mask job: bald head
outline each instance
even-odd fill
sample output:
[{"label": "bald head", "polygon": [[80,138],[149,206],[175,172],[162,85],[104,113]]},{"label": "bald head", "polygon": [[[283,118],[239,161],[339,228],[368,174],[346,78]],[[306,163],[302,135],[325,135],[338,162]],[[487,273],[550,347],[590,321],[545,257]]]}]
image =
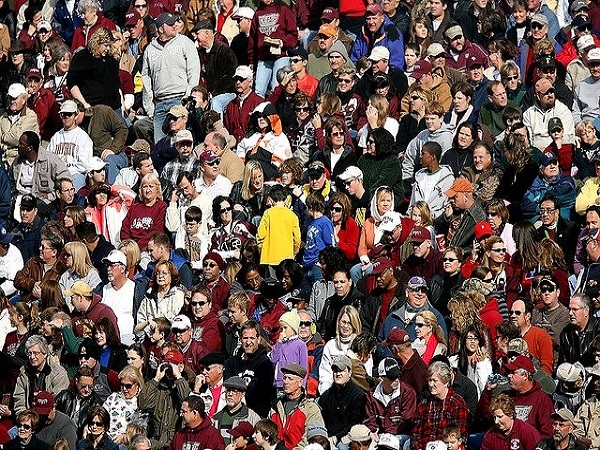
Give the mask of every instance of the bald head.
[{"label": "bald head", "polygon": [[539,79],[535,85],[535,89],[536,97],[542,109],[549,109],[553,107],[556,99],[555,94],[555,89],[549,79]]}]

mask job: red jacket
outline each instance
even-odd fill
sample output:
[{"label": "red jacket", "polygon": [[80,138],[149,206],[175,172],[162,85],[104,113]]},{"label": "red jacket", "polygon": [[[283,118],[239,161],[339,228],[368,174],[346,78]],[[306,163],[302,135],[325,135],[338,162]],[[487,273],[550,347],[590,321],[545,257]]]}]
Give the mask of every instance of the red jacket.
[{"label": "red jacket", "polygon": [[36,113],[40,130],[40,134],[43,140],[49,140],[56,132],[60,130],[62,126],[59,115],[59,107],[54,95],[50,90],[42,87],[35,97],[30,97],[28,100],[27,106]]},{"label": "red jacket", "polygon": [[218,352],[222,350],[225,337],[225,329],[223,324],[214,312],[210,311],[203,319],[197,320],[190,313],[190,318],[192,325],[192,338],[196,341],[202,341],[206,346],[209,352]]},{"label": "red jacket", "polygon": [[101,303],[102,299],[99,295],[93,294],[91,303],[87,311],[81,313],[74,309],[71,314],[73,329],[74,333],[79,337],[90,338],[92,337],[92,328],[94,325],[100,318],[105,317],[112,323],[119,339],[120,339],[120,332],[118,326],[118,320],[112,309],[108,305]]},{"label": "red jacket", "polygon": [[237,97],[228,104],[225,110],[224,125],[227,130],[231,130],[231,133],[235,138],[238,144],[242,138],[244,138],[248,130],[248,124],[251,113],[258,104],[262,103],[264,99],[252,91],[248,95],[243,102],[240,109],[240,99]]},{"label": "red jacket", "polygon": [[[295,16],[291,9],[286,5],[280,2],[276,2],[268,5],[261,3],[256,12],[252,21],[248,43],[248,59],[249,65],[257,65],[258,61],[273,61],[286,56],[288,50],[295,48],[298,42],[298,29]],[[272,46],[265,44],[264,40],[267,36],[273,39],[278,39],[282,40],[283,44],[280,55],[272,54],[271,52]]]},{"label": "red jacket", "polygon": [[197,341],[192,339],[189,346],[185,352],[183,352],[184,360],[185,365],[192,370],[195,374],[199,374],[202,372],[203,366],[200,362],[203,357],[207,355],[209,351],[203,341]]},{"label": "red jacket", "polygon": [[404,382],[400,381],[399,390],[400,394],[394,398],[384,407],[382,403],[376,398],[377,392],[380,388],[380,384],[373,390],[367,393],[365,412],[366,419],[364,423],[372,432],[385,433],[390,433],[395,435],[406,434],[410,434],[412,425],[416,411],[416,394],[413,388]]},{"label": "red jacket", "polygon": [[509,435],[507,435],[494,427],[487,432],[483,439],[481,450],[534,450],[537,443],[541,440],[540,435],[534,427],[518,419],[515,419],[513,427]]},{"label": "red jacket", "polygon": [[270,343],[274,345],[278,340],[281,329],[279,322],[280,317],[286,312],[286,307],[279,300],[275,307],[271,310],[264,313],[260,319],[260,324],[269,336]]},{"label": "red jacket", "polygon": [[226,280],[222,277],[219,277],[214,283],[209,283],[201,282],[211,293],[211,297],[212,305],[211,311],[216,314],[227,307],[227,303],[226,301],[229,296],[230,290],[230,286]]},{"label": "red jacket", "polygon": [[357,256],[357,252],[360,234],[360,230],[352,217],[348,217],[345,222],[344,227],[340,229],[337,236],[338,238],[338,247],[342,252],[347,261],[351,262],[356,260]]},{"label": "red jacket", "polygon": [[89,39],[98,29],[103,28],[107,28],[110,30],[116,30],[115,24],[109,19],[104,17],[101,12],[97,12],[98,19],[94,25],[86,32],[85,29],[85,25],[77,28],[76,29],[73,36],[73,39],[71,48],[72,52],[81,47],[85,47],[88,43]]},{"label": "red jacket", "polygon": [[167,450],[201,449],[224,450],[225,448],[225,442],[217,429],[213,426],[210,418],[206,417],[200,425],[193,429],[186,427],[176,432],[176,433]]}]

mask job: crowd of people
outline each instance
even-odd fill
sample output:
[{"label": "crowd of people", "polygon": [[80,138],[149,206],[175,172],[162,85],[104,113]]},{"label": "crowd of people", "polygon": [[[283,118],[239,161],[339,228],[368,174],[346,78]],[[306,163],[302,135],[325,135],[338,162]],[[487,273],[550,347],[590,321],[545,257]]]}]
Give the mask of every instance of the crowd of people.
[{"label": "crowd of people", "polygon": [[597,0],[191,0],[0,0],[0,447],[10,450],[271,450],[600,449],[600,6]]}]

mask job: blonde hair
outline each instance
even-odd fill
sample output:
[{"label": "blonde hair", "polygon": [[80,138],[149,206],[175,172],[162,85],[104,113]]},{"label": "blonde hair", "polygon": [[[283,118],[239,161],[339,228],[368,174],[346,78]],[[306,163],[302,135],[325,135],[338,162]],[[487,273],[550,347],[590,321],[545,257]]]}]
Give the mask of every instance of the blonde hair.
[{"label": "blonde hair", "polygon": [[262,173],[263,179],[263,190],[264,188],[264,174],[261,163],[255,160],[251,160],[245,163],[242,182],[241,193],[242,199],[247,201],[252,198],[250,184],[251,186],[254,175],[258,172]]},{"label": "blonde hair", "polygon": [[140,372],[137,368],[132,365],[129,365],[124,368],[121,371],[118,375],[119,380],[122,380],[126,378],[130,379],[138,385],[140,392],[144,387],[144,379]]},{"label": "blonde hair", "polygon": [[420,212],[421,216],[421,220],[422,222],[420,226],[427,227],[432,225],[431,210],[428,204],[424,201],[418,201],[414,203],[412,209],[416,209]]},{"label": "blonde hair", "polygon": [[157,197],[161,200],[163,199],[162,191],[160,182],[157,176],[153,173],[149,173],[144,175],[140,182],[139,192],[138,194],[141,201],[143,202],[146,200],[143,191],[143,185],[149,183],[154,185],[157,187],[158,193]]},{"label": "blonde hair", "polygon": [[353,335],[357,335],[361,333],[362,329],[362,324],[360,319],[358,310],[353,306],[349,305],[345,305],[340,311],[337,317],[336,323],[337,333],[339,336],[339,323],[342,317],[346,314],[350,319],[351,324],[353,328]]},{"label": "blonde hair", "polygon": [[71,254],[73,262],[72,272],[76,274],[81,277],[87,276],[90,270],[94,269],[89,253],[86,247],[82,242],[78,241],[74,241],[66,244],[65,247],[65,251]]},{"label": "blonde hair", "polygon": [[446,338],[443,329],[439,323],[434,313],[430,311],[426,310],[418,313],[415,317],[421,317],[424,323],[432,329],[432,333],[441,344],[446,344]]},{"label": "blonde hair", "polygon": [[89,39],[87,44],[87,48],[92,55],[97,58],[101,57],[103,53],[100,46],[107,43],[112,45],[113,41],[113,36],[111,32],[108,28],[103,27],[96,30],[93,34]]},{"label": "blonde hair", "polygon": [[478,311],[485,305],[486,301],[484,295],[479,292],[472,290],[464,292],[461,292],[454,296],[448,303],[448,308],[455,330],[462,336],[472,324],[481,324],[481,319]]},{"label": "blonde hair", "polygon": [[369,100],[371,105],[377,109],[378,113],[377,126],[381,128],[384,126],[389,114],[389,102],[383,95],[375,94],[370,96]]},{"label": "blonde hair", "polygon": [[126,255],[127,267],[128,270],[135,268],[139,264],[141,260],[141,252],[140,248],[138,244],[135,240],[129,239],[125,239],[119,244],[118,249],[122,251]]}]

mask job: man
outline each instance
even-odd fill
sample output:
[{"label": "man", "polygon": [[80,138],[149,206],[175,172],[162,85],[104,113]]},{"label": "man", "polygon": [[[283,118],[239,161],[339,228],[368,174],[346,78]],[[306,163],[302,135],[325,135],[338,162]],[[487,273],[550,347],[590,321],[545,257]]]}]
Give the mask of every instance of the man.
[{"label": "man", "polygon": [[[163,449],[170,445],[177,428],[177,421],[182,414],[181,410],[190,393],[190,389],[187,381],[182,375],[184,368],[184,357],[178,350],[169,350],[165,354],[154,378],[148,381],[141,390],[137,400],[139,409],[150,414],[150,420],[148,436],[151,440],[153,449]],[[204,406],[203,402],[191,410],[189,406],[185,410],[187,415],[194,410],[194,419],[202,411],[204,415]]]},{"label": "man", "polygon": [[319,78],[319,84],[317,92],[317,97],[326,92],[337,93],[338,77],[342,68],[347,67],[353,68],[353,65],[349,57],[345,47],[340,41],[336,40],[327,53],[327,60],[330,71],[319,77],[313,73],[309,63],[309,71],[315,78]]},{"label": "man", "polygon": [[39,249],[41,241],[41,228],[44,222],[39,213],[37,200],[32,195],[28,194],[22,197],[19,207],[19,215],[20,223],[11,231],[14,234],[13,243],[21,253],[24,261],[28,261],[35,256],[39,254]]},{"label": "man", "polygon": [[347,355],[339,355],[334,357],[332,362],[333,380],[333,385],[320,395],[318,404],[322,411],[323,419],[330,438],[336,443],[349,432],[352,426],[363,422],[365,415],[366,394],[351,381],[352,371],[352,361]]},{"label": "man", "polygon": [[243,378],[234,375],[223,382],[223,386],[225,389],[225,406],[217,412],[213,419],[215,426],[220,432],[227,444],[231,438],[227,432],[236,427],[242,422],[248,422],[254,426],[260,420],[260,416],[246,405],[244,400],[247,387]]},{"label": "man", "polygon": [[382,360],[378,366],[378,374],[381,380],[375,388],[367,393],[365,412],[365,424],[372,433],[388,433],[398,436],[402,436],[402,443],[410,438],[412,422],[415,417],[417,396],[413,388],[400,379],[401,371],[397,361],[389,357]]},{"label": "man", "polygon": [[400,363],[401,373],[399,378],[409,386],[413,388],[418,396],[427,385],[427,366],[417,352],[412,347],[412,342],[406,330],[402,328],[394,327],[388,334],[387,338],[381,342],[382,347],[388,349],[394,359]]},{"label": "man", "polygon": [[[504,367],[508,375],[511,390],[508,391],[509,396],[513,399],[515,406],[516,416],[536,429],[544,440],[551,437],[553,432],[551,415],[554,409],[550,396],[542,391],[540,383],[533,379],[533,374],[535,370],[533,363],[529,357],[523,355],[519,355],[511,362],[507,363]],[[492,390],[490,390],[498,384],[491,385],[489,381],[482,393],[476,410],[486,417],[490,417],[487,412],[492,396]]]},{"label": "man", "polygon": [[253,109],[265,100],[255,93],[252,88],[253,84],[253,73],[249,66],[238,66],[233,77],[236,96],[225,108],[224,121],[225,128],[230,131],[238,143],[243,138],[244,138],[248,130],[248,124],[250,116]]},{"label": "man", "polygon": [[200,85],[205,87],[212,96],[211,106],[213,110],[222,113],[226,106],[236,95],[232,93],[234,89],[234,83],[233,79],[238,63],[235,54],[227,44],[215,40],[214,29],[213,23],[209,19],[204,19],[195,24],[191,31],[191,35],[194,36],[198,46],[198,52],[201,63],[200,78]]},{"label": "man", "polygon": [[76,190],[78,190],[86,184],[86,163],[93,157],[93,152],[94,144],[90,137],[83,129],[78,126],[76,118],[78,111],[78,107],[74,100],[67,100],[62,103],[60,110],[60,115],[62,122],[62,129],[53,135],[48,146],[48,152],[53,153],[57,155],[66,162],[68,168]]},{"label": "man", "polygon": [[169,13],[162,13],[155,20],[158,36],[149,44],[144,53],[142,73],[143,83],[143,102],[144,108],[149,117],[154,117],[154,143],[158,142],[164,135],[162,127],[167,112],[172,106],[180,104],[183,97],[189,95],[193,87],[197,84],[200,74],[200,63],[196,49],[192,41],[182,34],[178,34],[176,28],[177,16]]},{"label": "man", "polygon": [[[419,60],[415,65],[411,74],[411,77],[421,86],[432,93],[432,101],[437,101],[442,107],[445,113],[451,107],[452,101],[451,89],[447,81],[434,70],[432,64],[426,60]],[[406,94],[402,100],[402,109],[408,112],[409,100]]]},{"label": "man", "polygon": [[220,173],[220,169],[219,167],[221,160],[214,152],[206,150],[200,156],[200,175],[195,181],[195,186],[201,194],[205,195],[212,202],[218,196],[228,196],[230,193],[233,185],[230,180]]},{"label": "man", "polygon": [[[539,75],[539,79],[545,79],[549,80],[555,90],[555,98],[571,109],[573,106],[573,87],[569,88],[561,78],[557,76],[557,63],[555,57],[543,57],[538,60],[537,65]],[[532,106],[536,103],[536,89],[534,84],[527,91],[521,102],[521,108],[523,111]],[[588,71],[587,76],[589,76],[589,70],[585,69]]]},{"label": "man", "polygon": [[572,209],[574,205],[577,192],[573,178],[568,175],[563,175],[560,170],[557,158],[554,153],[549,152],[542,154],[539,158],[539,173],[525,194],[521,202],[521,209],[523,217],[533,222],[538,220],[540,212],[540,200],[547,196],[551,196],[555,197],[557,202],[560,206],[559,210],[560,214],[564,219],[568,220]]},{"label": "man", "polygon": [[537,236],[538,240],[549,238],[555,242],[563,249],[568,267],[572,266],[574,259],[578,236],[580,231],[579,227],[574,223],[563,218],[560,213],[560,205],[555,196],[548,195],[543,197],[540,203],[540,221],[535,223],[537,230]]},{"label": "man", "polygon": [[250,299],[246,292],[235,292],[230,295],[227,301],[227,314],[229,321],[226,331],[225,342],[225,349],[227,354],[231,356],[237,353],[242,344],[241,339],[241,328],[249,319],[250,312],[249,314]]},{"label": "man", "polygon": [[427,282],[421,277],[415,276],[408,281],[405,293],[406,297],[406,303],[398,305],[385,320],[379,335],[381,341],[387,339],[389,335],[395,328],[404,329],[413,341],[416,337],[415,315],[422,311],[430,311],[437,316],[438,323],[443,329],[445,334],[447,333],[445,321],[440,313],[431,304],[428,300],[428,291]]},{"label": "man", "polygon": [[29,337],[25,343],[27,352],[28,360],[21,369],[17,379],[13,396],[14,407],[13,408],[13,413],[18,414],[26,409],[30,409],[34,406],[32,393],[39,390],[44,390],[56,395],[61,391],[68,388],[69,384],[68,374],[62,366],[53,364],[46,360],[48,353],[48,345],[45,339],[38,335],[34,335]]},{"label": "man", "polygon": [[8,98],[8,107],[0,117],[0,150],[3,152],[2,159],[6,164],[11,165],[17,156],[20,138],[25,131],[29,131],[39,135],[39,129],[37,116],[35,112],[27,107],[27,100],[28,96],[27,91],[24,85],[19,83],[14,83],[9,86],[7,94]]},{"label": "man", "polygon": [[473,90],[473,94],[471,103],[475,111],[479,111],[483,106],[487,99],[487,88],[490,81],[484,74],[484,69],[487,64],[486,60],[478,59],[468,59],[466,65],[466,79],[468,84],[470,84]]},{"label": "man", "polygon": [[595,357],[591,347],[592,343],[600,333],[600,319],[591,313],[590,298],[583,294],[576,293],[571,298],[569,305],[569,316],[570,322],[563,330],[560,335],[559,359],[559,363],[568,362],[573,363],[579,360],[586,368],[595,364]]},{"label": "man", "polygon": [[[539,14],[545,16],[546,20],[546,24],[548,27],[547,33],[549,37],[553,39],[560,31],[560,27],[556,16],[554,12],[545,3],[540,0],[527,0],[527,13],[530,17],[534,15]],[[516,22],[515,23],[514,17],[511,17],[508,22],[510,27],[514,26]]]},{"label": "man", "polygon": [[51,209],[49,216],[49,220],[56,220],[60,222],[63,222],[66,212],[66,208],[76,206],[84,209],[86,205],[86,198],[77,193],[73,184],[70,178],[59,178],[55,184],[56,198],[49,206]]},{"label": "man", "polygon": [[[327,7],[322,10],[321,18],[321,25],[331,25],[337,32],[336,38],[343,43],[348,53],[350,52],[353,44],[353,41],[340,26],[340,14],[338,8],[331,7]],[[308,45],[308,53],[315,53],[319,46],[318,36],[314,36]]]},{"label": "man", "polygon": [[161,178],[155,168],[150,152],[150,146],[146,140],[138,139],[129,147],[134,154],[131,160],[131,167],[126,167],[120,170],[115,180],[115,184],[130,187],[134,192],[138,192],[140,188],[140,181],[147,173],[153,173],[158,177],[161,184],[163,199],[171,198],[173,186],[168,180]]},{"label": "man", "polygon": [[168,111],[167,116],[163,125],[163,130],[168,134],[156,142],[151,152],[153,163],[158,173],[162,173],[163,169],[167,163],[177,158],[178,152],[175,146],[175,137],[178,132],[188,128],[189,118],[189,112],[187,108],[179,103],[171,107]]},{"label": "man", "polygon": [[221,133],[215,131],[207,134],[204,140],[204,144],[205,148],[211,151],[221,158],[221,162],[219,166],[221,173],[233,183],[243,180],[244,164],[238,155],[231,150],[225,136]]},{"label": "man", "polygon": [[452,246],[470,246],[474,237],[474,232],[475,224],[486,219],[486,215],[479,201],[475,196],[473,186],[469,181],[463,178],[458,178],[454,182],[451,188],[444,193],[449,201],[442,214],[433,222],[437,233],[445,234],[447,243]]},{"label": "man", "polygon": [[14,234],[9,232],[4,228],[0,228],[0,288],[2,289],[6,296],[11,297],[16,291],[16,289],[13,282],[18,271],[22,269],[24,265],[22,254],[18,248],[11,243],[14,237]]},{"label": "man", "polygon": [[28,108],[34,111],[37,117],[41,140],[47,141],[60,129],[61,125],[59,118],[59,107],[54,95],[51,90],[43,87],[43,76],[40,70],[36,68],[30,68],[27,73],[27,77],[26,86],[28,95],[27,104]]},{"label": "man", "polygon": [[[308,64],[308,72],[317,80],[319,80],[329,72],[330,68],[328,58],[329,51],[333,48],[334,44],[341,49],[340,45],[344,47],[343,43],[340,41],[338,42],[338,33],[334,26],[329,24],[322,24],[319,29],[317,35],[314,40],[317,44],[317,48],[313,48],[307,58]],[[348,50],[346,50],[345,55],[348,56]]]},{"label": "man", "polygon": [[76,230],[77,238],[85,244],[89,254],[93,266],[98,270],[102,283],[104,284],[108,283],[108,266],[102,261],[116,248],[101,234],[97,234],[96,229],[94,224],[90,222],[84,222],[77,225]]},{"label": "man", "polygon": [[231,356],[226,362],[225,366],[226,374],[230,376],[236,375],[244,378],[247,383],[247,392],[246,397],[247,405],[263,417],[267,415],[269,408],[269,401],[265,400],[274,398],[273,384],[274,378],[274,368],[269,359],[266,350],[260,344],[259,324],[253,320],[248,320],[241,328],[242,354]]},{"label": "man", "polygon": [[350,57],[354,65],[361,56],[367,56],[373,48],[376,42],[378,46],[386,47],[391,55],[390,64],[394,68],[402,70],[404,67],[404,48],[403,37],[401,33],[384,13],[382,7],[378,4],[374,3],[367,6],[365,17],[365,25],[362,27],[361,32],[354,43]]},{"label": "man", "polygon": [[[212,419],[218,411],[222,410],[226,405],[226,392],[223,381],[225,358],[224,354],[218,352],[215,352],[204,355],[199,361],[201,368],[200,372],[195,376],[193,394],[198,395],[204,400],[207,415]],[[225,438],[224,433],[220,434]]]},{"label": "man", "polygon": [[443,271],[443,261],[442,263],[443,254],[433,246],[430,232],[427,228],[420,226],[415,226],[412,230],[409,237],[413,251],[403,262],[400,270],[409,277],[417,276],[424,278],[429,284],[433,276]]},{"label": "man", "polygon": [[370,217],[370,213],[371,193],[364,188],[364,179],[362,170],[355,166],[349,166],[338,178],[342,183],[352,202],[352,206],[353,216],[358,226],[362,227],[366,219]]},{"label": "man", "polygon": [[146,278],[151,279],[154,268],[158,262],[165,261],[169,261],[174,264],[179,274],[181,284],[187,289],[192,288],[192,270],[189,262],[170,248],[170,241],[167,235],[159,232],[153,235],[148,242],[147,250],[148,250],[151,260],[146,269]]},{"label": "man", "polygon": [[125,53],[134,57],[136,61],[143,53],[148,44],[152,38],[148,30],[142,17],[135,7],[133,7],[125,14],[125,29],[123,33],[123,39],[126,41],[127,45]]},{"label": "man", "polygon": [[574,90],[573,118],[575,125],[579,124],[583,120],[589,120],[596,121],[600,116],[600,106],[592,100],[594,96],[600,96],[600,48],[593,48],[587,52],[587,64],[591,75],[579,83]]},{"label": "man", "polygon": [[556,117],[560,118],[563,125],[565,143],[573,143],[575,136],[575,128],[573,120],[573,114],[566,105],[555,98],[555,89],[552,84],[548,79],[539,79],[535,85],[536,103],[523,113],[523,122],[528,128],[532,141],[532,145],[540,149],[545,149],[553,142],[548,130],[548,123],[551,118]]},{"label": "man", "polygon": [[176,185],[177,179],[180,173],[184,172],[189,172],[194,179],[199,175],[200,163],[193,151],[194,145],[192,133],[189,130],[185,129],[177,132],[174,137],[174,145],[177,151],[178,155],[176,158],[166,163],[161,173],[161,177],[167,179],[171,184]]},{"label": "man", "polygon": [[462,27],[456,23],[450,23],[445,30],[443,34],[446,41],[447,48],[446,63],[447,66],[466,74],[469,61],[487,61],[487,53],[478,45],[465,38]]},{"label": "man", "polygon": [[531,324],[532,319],[533,305],[531,301],[519,299],[514,301],[511,310],[511,321],[519,328],[521,336],[528,344],[529,351],[534,357],[540,361],[541,369],[550,375],[553,375],[553,366],[554,362],[553,345],[552,339],[547,331]]},{"label": "man", "polygon": [[296,76],[298,89],[307,94],[309,97],[314,98],[318,87],[318,80],[307,72],[308,60],[309,56],[306,50],[302,47],[297,47],[288,51],[288,55],[290,58],[290,66]]},{"label": "man", "polygon": [[447,54],[442,44],[438,42],[433,42],[427,47],[426,58],[432,65],[436,72],[443,71],[443,74],[449,86],[452,86],[460,81],[465,81],[464,74],[446,65],[446,58]]},{"label": "man", "polygon": [[552,339],[554,348],[558,348],[560,335],[562,331],[569,322],[569,312],[567,308],[559,302],[560,289],[557,281],[553,273],[543,277],[538,284],[538,297],[544,305],[540,308],[535,308],[532,314],[531,323],[536,326],[548,332]]},{"label": "man", "polygon": [[232,16],[232,18],[237,24],[239,32],[230,42],[230,47],[236,57],[238,65],[248,65],[248,55],[247,53],[250,28],[254,14],[254,10],[246,5],[237,9]]},{"label": "man", "polygon": [[368,58],[371,62],[371,66],[363,75],[360,79],[357,85],[357,91],[364,99],[368,99],[371,95],[376,94],[373,84],[374,77],[378,74],[387,74],[389,79],[395,90],[396,95],[401,99],[406,94],[408,87],[408,80],[405,74],[399,69],[390,66],[390,51],[385,47],[378,44],[371,51]]},{"label": "man", "polygon": [[283,376],[283,394],[270,412],[269,417],[277,426],[286,448],[290,449],[297,448],[304,448],[307,444],[307,434],[306,432],[308,425],[315,426],[324,426],[323,418],[319,407],[313,400],[306,397],[302,385],[307,373],[305,368],[295,363],[290,363],[281,368]]},{"label": "man", "polygon": [[43,441],[50,447],[59,439],[64,439],[71,445],[75,446],[77,441],[77,430],[75,424],[71,418],[62,412],[56,410],[54,396],[48,391],[43,390],[35,393],[33,404],[33,410],[37,413],[40,418],[40,426],[36,433],[36,437]]},{"label": "man", "polygon": [[191,332],[191,336],[193,340],[202,342],[210,352],[220,352],[223,347],[225,331],[222,323],[217,315],[212,309],[212,303],[211,292],[204,287],[194,286],[191,291],[190,306]]},{"label": "man", "polygon": [[184,427],[176,432],[169,446],[169,450],[177,450],[185,448],[208,448],[218,450],[225,450],[225,443],[223,438],[218,431],[212,424],[211,419],[206,415],[204,402],[200,397],[192,395],[186,398],[182,403],[180,413]]},{"label": "man", "polygon": [[573,364],[566,362],[559,365],[556,369],[556,378],[558,382],[556,390],[553,394],[553,401],[556,409],[564,407],[571,412],[577,412],[584,401],[587,395],[586,391],[589,380],[585,369],[581,363],[577,362]]},{"label": "man", "polygon": [[108,318],[112,323],[119,338],[120,334],[117,318],[111,307],[103,303],[100,296],[93,293],[91,287],[84,281],[77,281],[68,289],[63,294],[67,297],[71,297],[71,302],[74,308],[71,314],[73,321],[73,331],[78,337],[88,338],[92,338],[92,329],[95,323],[102,317]]},{"label": "man", "polygon": [[174,342],[178,345],[180,350],[184,357],[184,365],[188,368],[195,374],[201,373],[202,368],[201,359],[209,353],[206,344],[201,340],[196,340],[192,339],[192,329],[190,319],[184,315],[178,315],[172,320],[171,331],[174,336]]},{"label": "man", "polygon": [[135,342],[134,331],[134,319],[137,315],[137,310],[143,298],[143,294],[145,284],[139,288],[142,292],[138,291],[138,283],[128,278],[127,273],[127,260],[125,254],[119,250],[112,250],[106,258],[103,258],[103,262],[106,267],[108,282],[102,288],[101,292],[103,304],[111,308],[118,320],[121,333],[121,339],[124,344],[131,345]]},{"label": "man", "polygon": [[575,429],[574,422],[575,419],[573,413],[566,408],[561,408],[552,414],[551,417],[553,420],[552,426],[553,430],[552,438],[538,443],[535,449],[546,450],[557,450],[561,449],[578,450],[586,450],[588,447],[579,442],[577,438],[573,433]]},{"label": "man", "polygon": [[587,57],[589,50],[596,48],[595,38],[591,36],[583,36],[577,40],[576,48],[577,50],[577,57],[570,62],[566,68],[565,85],[573,94],[575,87],[579,85],[580,82],[589,77],[591,73],[588,67],[588,62]]},{"label": "man", "polygon": [[513,107],[518,109],[518,105],[514,104],[511,99],[509,102],[504,85],[499,81],[492,81],[487,85],[488,102],[480,109],[478,121],[489,128],[494,138],[498,136],[501,132],[505,130],[505,126],[502,118],[504,110],[508,106]]}]

